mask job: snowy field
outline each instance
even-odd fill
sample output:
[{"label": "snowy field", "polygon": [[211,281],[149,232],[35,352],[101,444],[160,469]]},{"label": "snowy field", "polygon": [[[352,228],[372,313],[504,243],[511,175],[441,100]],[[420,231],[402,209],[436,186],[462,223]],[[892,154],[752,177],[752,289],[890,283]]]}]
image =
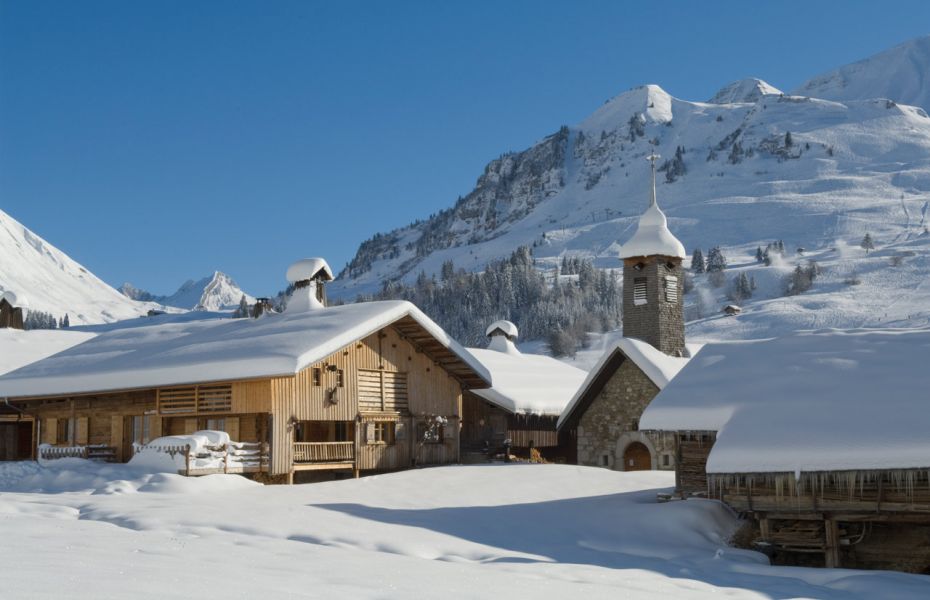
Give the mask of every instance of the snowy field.
[{"label": "snowy field", "polygon": [[656,504],[655,493],[673,485],[670,472],[622,473],[570,466],[504,465],[440,467],[331,483],[265,487],[236,476],[215,475],[197,479],[139,471],[124,465],[101,466],[67,458],[46,469],[34,463],[0,463],[0,561],[4,574],[2,598],[281,598],[617,598],[927,598],[930,578],[895,573],[769,567],[761,554],[728,548],[725,543],[737,522],[721,504],[704,500]]}]

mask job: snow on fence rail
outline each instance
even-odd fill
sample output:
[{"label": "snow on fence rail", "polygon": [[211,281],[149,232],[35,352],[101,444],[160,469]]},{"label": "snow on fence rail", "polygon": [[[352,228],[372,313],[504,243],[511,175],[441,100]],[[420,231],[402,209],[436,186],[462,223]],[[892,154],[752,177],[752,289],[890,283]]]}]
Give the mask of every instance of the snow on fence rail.
[{"label": "snow on fence rail", "polygon": [[133,443],[133,456],[145,453],[168,455],[178,468],[178,473],[190,476],[224,473],[242,473],[259,472],[268,468],[268,445],[264,443],[236,442],[208,445],[176,444],[161,444],[157,443],[141,444]]},{"label": "snow on fence rail", "polygon": [[116,448],[112,446],[102,445],[66,446],[54,446],[43,444],[38,447],[38,456],[40,461],[47,461],[65,458],[80,458],[99,461],[112,462],[116,459]]}]

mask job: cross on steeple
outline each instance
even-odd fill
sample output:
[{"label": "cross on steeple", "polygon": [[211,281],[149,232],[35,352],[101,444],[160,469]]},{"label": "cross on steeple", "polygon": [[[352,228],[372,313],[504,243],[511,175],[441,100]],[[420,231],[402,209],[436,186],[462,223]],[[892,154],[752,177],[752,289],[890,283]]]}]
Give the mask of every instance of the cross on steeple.
[{"label": "cross on steeple", "polygon": [[657,205],[656,192],[656,162],[661,156],[657,154],[653,151],[645,159],[651,162],[652,179],[652,183],[651,206]]}]

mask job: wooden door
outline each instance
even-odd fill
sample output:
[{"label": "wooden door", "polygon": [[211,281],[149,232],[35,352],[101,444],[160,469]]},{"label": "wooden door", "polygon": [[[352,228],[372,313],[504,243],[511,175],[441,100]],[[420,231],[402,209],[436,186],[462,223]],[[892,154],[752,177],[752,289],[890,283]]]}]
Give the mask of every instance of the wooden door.
[{"label": "wooden door", "polygon": [[652,466],[650,453],[648,448],[643,444],[639,442],[633,442],[626,447],[623,454],[623,470],[627,471],[650,470]]}]

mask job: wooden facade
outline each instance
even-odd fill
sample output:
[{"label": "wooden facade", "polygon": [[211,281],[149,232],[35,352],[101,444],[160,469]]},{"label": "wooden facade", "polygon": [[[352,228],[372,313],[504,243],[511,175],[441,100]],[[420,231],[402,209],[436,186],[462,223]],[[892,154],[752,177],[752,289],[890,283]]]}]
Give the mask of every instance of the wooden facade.
[{"label": "wooden facade", "polygon": [[494,452],[502,447],[508,439],[513,453],[518,456],[529,458],[531,449],[536,449],[544,459],[551,462],[568,463],[575,462],[575,443],[572,430],[557,431],[558,416],[517,413],[512,413],[497,406],[474,393],[466,391],[463,397],[462,422],[462,451],[475,455],[484,454],[488,451]]},{"label": "wooden facade", "polygon": [[[163,435],[187,434],[202,429],[224,430],[236,441],[266,443],[271,457],[266,470],[268,475],[293,479],[295,472],[309,470],[388,471],[415,465],[458,462],[463,389],[489,384],[465,362],[438,342],[413,319],[405,318],[347,346],[293,375],[241,381],[215,381],[179,386],[57,397],[10,398],[10,404],[21,413],[1,418],[29,423],[32,431],[31,449],[40,443],[55,446],[90,446],[106,448],[114,460],[125,461],[131,457],[133,443],[144,443]],[[426,422],[435,423],[438,416],[444,425],[430,429]],[[21,443],[18,436],[7,445]]]},{"label": "wooden facade", "polygon": [[723,474],[706,472],[707,461],[715,441],[715,432],[679,432],[675,435],[677,447],[676,492],[683,497],[698,496],[720,499],[748,521],[752,548],[768,553],[775,564],[789,565],[884,569],[930,574],[930,471],[922,469]]},{"label": "wooden facade", "polygon": [[0,328],[5,328],[24,329],[24,316],[22,308],[13,306],[6,298],[0,298]]}]

